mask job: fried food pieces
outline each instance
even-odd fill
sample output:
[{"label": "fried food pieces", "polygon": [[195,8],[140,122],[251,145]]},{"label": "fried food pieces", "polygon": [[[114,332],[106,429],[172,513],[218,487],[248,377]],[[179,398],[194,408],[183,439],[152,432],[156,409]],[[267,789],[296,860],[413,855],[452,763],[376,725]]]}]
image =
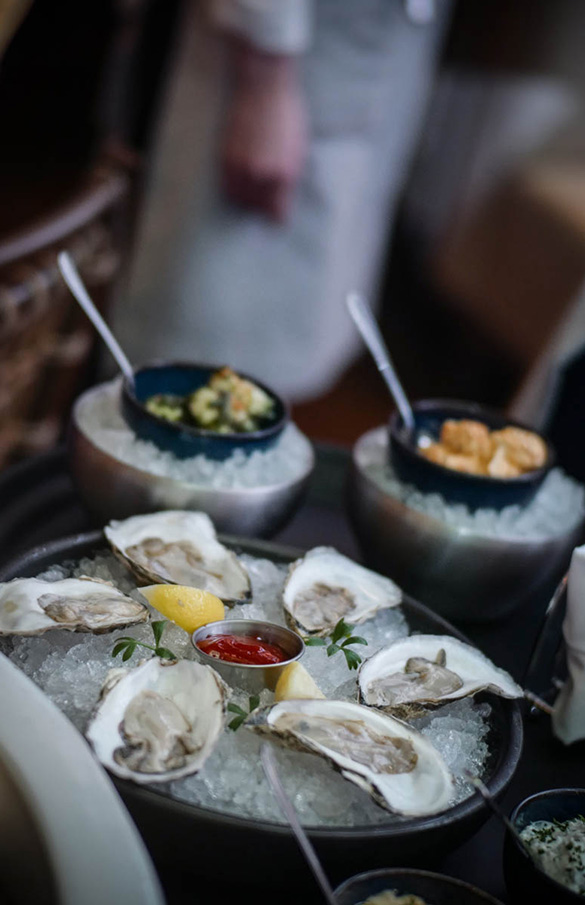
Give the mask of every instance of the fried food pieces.
[{"label": "fried food pieces", "polygon": [[513,478],[541,467],[546,462],[547,450],[544,441],[535,433],[518,427],[508,426],[500,430],[492,431],[483,423],[467,419],[457,420],[449,419],[444,422],[441,429],[440,440],[427,446],[419,446],[418,451],[429,460],[451,469],[470,474],[483,475],[499,478]]}]

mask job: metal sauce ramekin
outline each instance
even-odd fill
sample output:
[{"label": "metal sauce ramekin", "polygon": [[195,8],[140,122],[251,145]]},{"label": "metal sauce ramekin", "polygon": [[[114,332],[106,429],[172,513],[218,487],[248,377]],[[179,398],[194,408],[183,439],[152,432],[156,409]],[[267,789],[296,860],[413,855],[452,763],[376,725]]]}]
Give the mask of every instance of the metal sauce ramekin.
[{"label": "metal sauce ramekin", "polygon": [[[232,688],[241,688],[252,694],[256,694],[265,688],[273,691],[277,681],[285,667],[302,656],[305,648],[302,638],[294,632],[283,626],[270,622],[242,619],[232,620],[228,619],[209,623],[196,630],[190,637],[200,661],[213,667]],[[265,642],[278,645],[287,655],[287,659],[279,663],[267,665],[234,663],[208,655],[198,647],[198,642],[208,638],[226,634],[236,635],[242,637],[259,637]]]}]

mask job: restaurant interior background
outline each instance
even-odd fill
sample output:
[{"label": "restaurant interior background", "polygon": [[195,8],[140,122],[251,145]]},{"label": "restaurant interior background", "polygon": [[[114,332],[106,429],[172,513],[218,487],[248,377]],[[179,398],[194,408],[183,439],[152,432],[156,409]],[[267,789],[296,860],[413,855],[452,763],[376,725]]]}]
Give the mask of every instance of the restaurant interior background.
[{"label": "restaurant interior background", "polygon": [[[569,336],[585,338],[582,310],[585,299],[585,3],[581,0],[455,0],[451,27],[442,52],[433,93],[388,247],[379,293],[381,327],[409,396],[472,399],[539,420],[545,366],[569,348]],[[100,340],[64,285],[55,265],[56,249],[71,250],[95,301],[106,315],[123,302],[127,274],[133,255],[157,117],[176,43],[182,0],[34,0],[4,53],[0,27],[0,341],[0,470],[64,444],[72,402],[99,377],[104,354]],[[387,389],[366,351],[324,396],[293,407],[292,418],[309,438],[323,444],[322,470],[332,472],[338,445],[347,449],[365,432],[386,420],[392,406]],[[48,472],[46,495],[32,501],[44,479],[40,472],[6,472],[3,552],[15,541],[32,546],[39,531],[56,536],[82,530],[75,520],[82,512],[67,475],[58,471],[66,460],[64,451]],[[472,640],[506,669],[525,661],[551,591],[539,573],[553,555],[536,545],[536,554],[516,559],[538,587],[539,600],[509,618],[472,627]],[[525,756],[515,784],[502,806],[507,810],[532,791],[563,783],[581,783],[583,747],[560,749],[547,721],[527,718]],[[353,556],[358,538],[340,514],[338,486],[334,480],[315,489],[313,507],[298,530],[280,534],[279,543],[332,544]],[[494,819],[442,864],[440,869],[501,895],[501,827]],[[164,877],[170,903],[192,902],[192,890],[176,872]],[[461,547],[461,567],[452,570],[457,582],[465,577],[465,562],[479,562],[481,585],[492,560]],[[515,558],[514,546],[504,540],[502,557]],[[166,834],[152,821],[156,838]]]},{"label": "restaurant interior background", "polygon": [[[380,289],[382,330],[409,395],[470,398],[501,407],[513,406],[577,306],[585,274],[585,73],[581,37],[585,23],[585,6],[578,0],[492,0],[484,4],[461,0],[456,6],[415,159],[403,194]],[[174,0],[150,0],[78,3],[34,3],[4,55],[0,72],[0,114],[3,126],[0,160],[0,463],[47,449],[62,440],[71,401],[95,376],[99,344],[55,274],[51,249],[57,241],[73,247],[103,311],[123,297],[124,281],[140,211],[142,176],[148,168],[151,138],[175,36],[174,28],[182,5]],[[293,418],[313,439],[348,446],[367,428],[386,419],[390,406],[388,394],[370,358],[365,353],[325,396],[294,407]]]}]

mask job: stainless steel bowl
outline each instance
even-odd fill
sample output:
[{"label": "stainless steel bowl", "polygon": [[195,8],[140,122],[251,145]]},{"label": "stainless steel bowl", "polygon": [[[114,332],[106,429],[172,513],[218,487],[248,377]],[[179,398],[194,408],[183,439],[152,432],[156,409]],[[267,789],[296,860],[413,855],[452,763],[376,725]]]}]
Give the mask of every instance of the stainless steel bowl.
[{"label": "stainless steel bowl", "polygon": [[368,871],[350,878],[336,888],[335,893],[339,905],[357,905],[366,901],[369,897],[377,895],[386,890],[390,890],[401,896],[419,896],[433,905],[501,905],[500,902],[487,893],[463,881],[433,872],[404,868],[393,868]]},{"label": "stainless steel bowl", "polygon": [[[299,635],[283,626],[269,622],[245,619],[241,620],[232,620],[228,619],[206,624],[192,634],[191,639],[197,655],[202,662],[213,667],[231,687],[241,687],[253,695],[266,688],[273,691],[279,678],[285,667],[302,656],[305,650],[304,642]],[[266,665],[236,663],[210,656],[200,649],[198,645],[202,640],[227,634],[242,637],[257,637],[270,644],[277,644],[287,655],[287,659],[279,663]]]},{"label": "stainless steel bowl", "polygon": [[394,579],[406,592],[447,618],[462,622],[482,622],[502,618],[537,594],[547,599],[568,566],[572,550],[580,542],[583,532],[583,522],[568,530],[552,536],[533,539],[489,536],[462,530],[428,514],[413,509],[386,493],[366,471],[368,445],[375,432],[367,432],[354,445],[348,491],[349,514],[368,565]]},{"label": "stainless steel bowl", "polygon": [[122,461],[98,446],[82,426],[79,415],[83,403],[96,394],[104,392],[103,384],[89,390],[77,399],[72,411],[68,440],[70,464],[73,478],[80,496],[96,523],[101,524],[113,518],[125,518],[135,514],[166,509],[187,509],[204,511],[209,515],[218,531],[248,537],[270,537],[286,523],[296,510],[306,492],[314,464],[314,453],[311,445],[307,439],[307,463],[305,468],[291,480],[278,484],[248,488],[213,488],[159,475],[137,468]]}]

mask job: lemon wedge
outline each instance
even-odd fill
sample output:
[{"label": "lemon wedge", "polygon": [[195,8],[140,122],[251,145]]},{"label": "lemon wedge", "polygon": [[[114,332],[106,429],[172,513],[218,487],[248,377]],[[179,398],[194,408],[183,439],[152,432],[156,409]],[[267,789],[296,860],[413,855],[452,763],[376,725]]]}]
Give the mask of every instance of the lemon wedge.
[{"label": "lemon wedge", "polygon": [[223,602],[217,597],[209,592],[191,587],[167,584],[157,584],[139,588],[140,592],[155,609],[162,615],[190,633],[207,623],[222,620],[225,616],[225,610]]},{"label": "lemon wedge", "polygon": [[277,681],[275,688],[275,702],[297,698],[322,699],[326,698],[309,673],[298,661],[294,661],[284,668]]}]

